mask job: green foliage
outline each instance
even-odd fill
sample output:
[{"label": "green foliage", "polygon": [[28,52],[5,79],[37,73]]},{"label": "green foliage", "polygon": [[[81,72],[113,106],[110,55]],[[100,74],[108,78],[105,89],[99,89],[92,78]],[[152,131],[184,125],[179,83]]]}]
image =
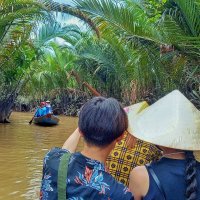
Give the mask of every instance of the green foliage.
[{"label": "green foliage", "polygon": [[[124,74],[128,80],[126,84],[122,84],[125,90],[130,87],[130,81],[138,89],[132,88],[137,95],[137,99],[149,93],[153,92],[157,98],[170,91],[176,88],[181,88],[180,81],[183,75],[183,70],[191,60],[199,58],[199,38],[198,34],[191,34],[190,28],[198,30],[199,16],[199,9],[196,1],[190,1],[190,2],[181,0],[168,2],[164,1],[160,2],[156,1],[120,1],[116,3],[110,0],[95,0],[91,2],[90,0],[82,0],[77,2],[78,7],[83,11],[87,12],[96,22],[99,28],[102,33],[102,37],[109,43],[116,52],[120,52],[118,61],[123,58],[124,65],[125,67],[123,73],[120,70],[120,74]],[[187,26],[183,27],[183,22],[187,22]],[[124,76],[121,82],[125,83]],[[176,11],[179,17],[175,17]],[[171,45],[171,50],[166,50],[168,49]],[[110,32],[111,34],[109,39]]]},{"label": "green foliage", "polygon": [[[38,98],[47,96],[54,91],[59,91],[61,95],[68,88],[82,89],[81,82],[87,81],[103,95],[115,97],[126,103],[138,101],[152,95],[156,98],[160,97],[174,89],[179,89],[196,102],[199,98],[199,76],[200,36],[200,5],[198,0],[150,0],[122,0],[118,1],[108,0],[79,0],[74,7],[65,4],[61,4],[51,1],[44,1],[40,3],[33,1],[11,0],[2,3],[3,7],[0,11],[0,42],[3,48],[0,49],[0,88],[3,94],[13,92],[13,90],[19,91],[23,87],[23,92]],[[53,11],[67,13],[78,17],[88,24],[95,31],[84,32],[74,25],[61,26],[47,11]],[[78,72],[81,84],[72,75],[72,71]],[[46,21],[48,17],[50,21]]]},{"label": "green foliage", "polygon": [[65,89],[68,87],[74,87],[78,84],[72,79],[68,80],[67,76],[71,71],[74,67],[77,57],[75,53],[74,45],[80,41],[81,35],[80,30],[76,25],[71,25],[63,27],[56,22],[55,23],[42,26],[37,31],[34,37],[34,44],[40,53],[39,57],[37,62],[33,62],[29,70],[34,73],[30,73],[29,82],[24,89],[26,92],[28,87],[29,94],[35,97],[39,97],[47,95],[52,90],[60,90]]}]

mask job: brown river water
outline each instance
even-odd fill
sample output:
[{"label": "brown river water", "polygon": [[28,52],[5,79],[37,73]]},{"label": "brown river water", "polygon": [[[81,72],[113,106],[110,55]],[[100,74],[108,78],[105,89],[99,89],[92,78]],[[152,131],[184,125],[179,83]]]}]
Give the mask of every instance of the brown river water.
[{"label": "brown river water", "polygon": [[[39,192],[41,180],[43,159],[44,156],[49,149],[56,146],[61,147],[69,135],[74,131],[77,126],[77,118],[62,116],[59,117],[60,121],[59,125],[51,127],[45,127],[34,125],[35,124],[30,125],[28,123],[31,119],[33,115],[32,113],[21,113],[13,112],[10,118],[11,122],[10,124],[0,124],[0,200],[34,200],[39,199]],[[77,150],[80,150],[82,147],[82,141],[81,141]]]}]

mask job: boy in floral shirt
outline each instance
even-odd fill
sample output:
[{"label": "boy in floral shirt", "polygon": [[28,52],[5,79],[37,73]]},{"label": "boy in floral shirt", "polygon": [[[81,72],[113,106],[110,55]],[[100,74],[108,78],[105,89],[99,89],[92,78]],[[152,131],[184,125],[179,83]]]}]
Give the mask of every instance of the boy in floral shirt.
[{"label": "boy in floral shirt", "polygon": [[[128,125],[127,116],[125,112],[117,100],[113,99],[114,98],[95,97],[84,105],[79,115],[79,120],[78,127],[65,143],[62,148],[55,148],[48,152],[44,159],[43,173],[41,189],[41,200],[49,200],[58,199],[58,171],[61,157],[65,154],[70,152],[73,153],[69,160],[67,176],[65,183],[66,183],[66,199],[71,200],[123,200],[132,200],[134,199],[128,189],[123,184],[116,181],[105,169],[106,158],[114,147],[117,141],[120,141]],[[82,135],[84,139],[84,147],[82,151],[74,153],[79,140]]]}]

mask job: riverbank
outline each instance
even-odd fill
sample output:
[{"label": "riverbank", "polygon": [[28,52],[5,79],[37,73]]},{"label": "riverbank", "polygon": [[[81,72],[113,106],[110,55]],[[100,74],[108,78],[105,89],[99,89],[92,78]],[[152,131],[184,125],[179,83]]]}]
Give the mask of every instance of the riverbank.
[{"label": "riverbank", "polygon": [[35,111],[37,107],[40,103],[41,101],[50,100],[53,112],[55,115],[59,115],[74,116],[72,117],[78,116],[80,109],[88,100],[92,98],[88,93],[78,91],[78,92],[74,90],[70,90],[64,95],[55,96],[54,94],[51,98],[49,98],[38,100],[28,100],[21,97],[18,98],[14,105],[13,110],[13,111],[20,112],[35,112]]}]

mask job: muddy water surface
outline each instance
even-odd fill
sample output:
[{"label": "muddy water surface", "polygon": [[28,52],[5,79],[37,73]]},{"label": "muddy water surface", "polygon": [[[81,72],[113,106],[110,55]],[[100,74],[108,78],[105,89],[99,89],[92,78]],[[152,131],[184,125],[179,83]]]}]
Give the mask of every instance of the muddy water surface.
[{"label": "muddy water surface", "polygon": [[[67,137],[74,131],[77,126],[77,118],[68,117],[64,116],[60,116],[60,124],[56,126],[52,127],[47,127],[37,126],[33,124],[30,126],[28,122],[32,119],[32,113],[19,113],[13,112],[10,119],[12,123],[8,124],[0,124],[0,200],[35,200],[39,198],[39,192],[41,177],[42,165],[42,161],[45,154],[49,149],[55,146],[62,146]],[[80,142],[78,149],[79,151],[82,147],[82,142]]]}]

